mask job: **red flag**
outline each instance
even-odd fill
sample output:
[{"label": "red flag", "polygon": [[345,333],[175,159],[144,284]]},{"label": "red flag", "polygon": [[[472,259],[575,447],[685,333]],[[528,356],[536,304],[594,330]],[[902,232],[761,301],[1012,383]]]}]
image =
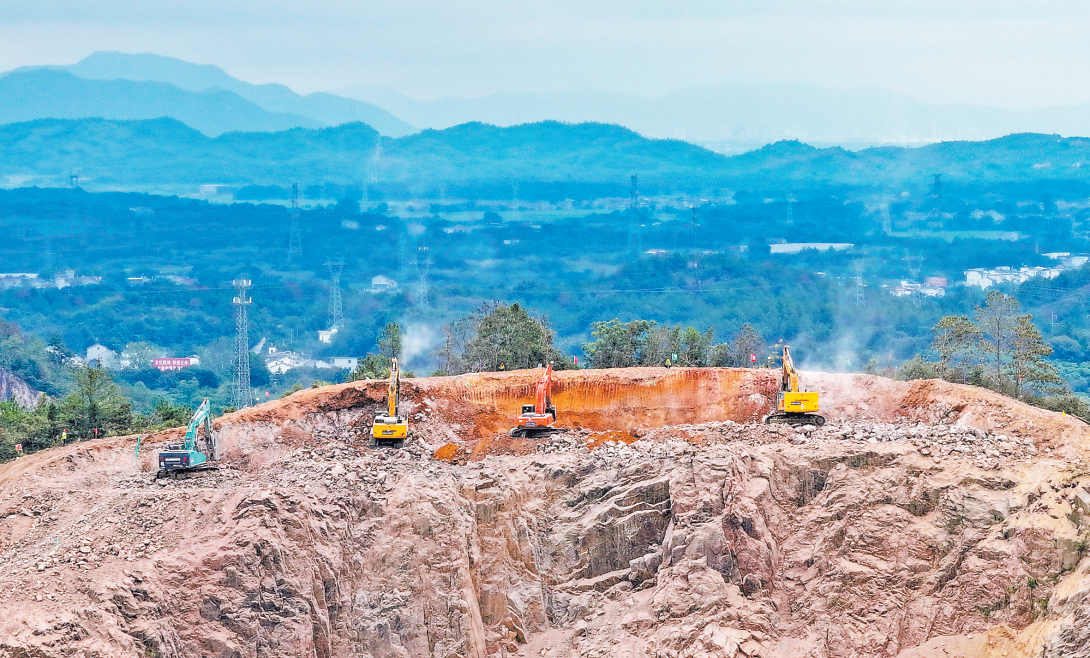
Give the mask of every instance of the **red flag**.
[{"label": "red flag", "polygon": [[751,354],[751,362],[756,362],[756,356],[755,354]]},{"label": "red flag", "polygon": [[20,443],[18,444],[16,444],[15,449],[20,452],[22,451],[22,444]]},{"label": "red flag", "polygon": [[574,363],[577,364],[578,364],[578,357],[576,356],[574,356]]}]

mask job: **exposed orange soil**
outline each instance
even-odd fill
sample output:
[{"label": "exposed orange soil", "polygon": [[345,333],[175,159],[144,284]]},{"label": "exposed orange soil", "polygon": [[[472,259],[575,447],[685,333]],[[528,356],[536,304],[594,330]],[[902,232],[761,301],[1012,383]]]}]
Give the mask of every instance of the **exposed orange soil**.
[{"label": "exposed orange soil", "polygon": [[557,372],[554,399],[563,433],[544,440],[509,437],[519,406],[531,400],[540,370],[404,380],[402,394],[412,436],[403,450],[370,449],[370,423],[386,397],[385,381],[364,381],[313,389],[217,418],[223,456],[220,470],[181,480],[154,479],[156,450],[181,436],[180,427],[143,438],[139,459],[133,459],[137,437],[114,437],[43,451],[0,468],[0,656],[144,655],[317,656],[638,656],[817,656],[821,657],[1078,656],[1090,645],[1090,587],[1090,427],[1076,419],[1031,407],[982,389],[939,381],[898,382],[878,377],[804,372],[802,385],[819,393],[828,424],[814,431],[755,424],[774,406],[778,370],[640,368]]}]

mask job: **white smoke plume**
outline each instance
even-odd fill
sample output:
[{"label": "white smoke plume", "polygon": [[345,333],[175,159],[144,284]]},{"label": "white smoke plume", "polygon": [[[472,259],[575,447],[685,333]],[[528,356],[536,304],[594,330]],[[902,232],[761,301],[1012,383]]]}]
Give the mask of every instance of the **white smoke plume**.
[{"label": "white smoke plume", "polygon": [[441,333],[427,324],[419,323],[405,325],[402,331],[402,359],[406,369],[426,365],[425,361],[431,352],[440,342]]}]

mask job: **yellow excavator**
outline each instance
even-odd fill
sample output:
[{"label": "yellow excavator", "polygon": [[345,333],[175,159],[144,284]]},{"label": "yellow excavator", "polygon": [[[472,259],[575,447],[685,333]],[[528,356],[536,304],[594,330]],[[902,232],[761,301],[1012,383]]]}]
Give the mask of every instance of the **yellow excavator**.
[{"label": "yellow excavator", "polygon": [[819,394],[815,392],[803,392],[799,390],[799,374],[794,365],[790,353],[789,346],[783,347],[780,389],[777,398],[777,410],[767,416],[763,421],[767,424],[772,423],[796,425],[812,425],[819,426],[824,425],[826,418],[819,413]]},{"label": "yellow excavator", "polygon": [[372,431],[372,435],[375,446],[391,445],[398,447],[403,443],[408,435],[408,424],[407,419],[398,415],[398,410],[400,395],[400,372],[396,357],[391,360],[390,376],[387,397],[388,411],[387,415],[379,414],[375,416]]}]

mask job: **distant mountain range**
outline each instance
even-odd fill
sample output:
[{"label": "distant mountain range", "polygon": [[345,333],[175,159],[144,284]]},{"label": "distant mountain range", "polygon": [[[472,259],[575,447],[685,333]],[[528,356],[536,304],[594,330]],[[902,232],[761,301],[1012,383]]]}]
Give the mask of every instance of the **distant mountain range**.
[{"label": "distant mountain range", "polygon": [[342,94],[370,100],[419,127],[443,128],[474,120],[504,126],[546,120],[617,123],[649,137],[682,139],[728,153],[742,152],[781,140],[798,140],[818,146],[838,145],[853,150],[882,145],[913,146],[944,141],[984,140],[1020,132],[1044,132],[1070,136],[1090,135],[1090,105],[1021,112],[986,107],[930,104],[881,88],[832,89],[802,84],[730,83],[706,87],[693,87],[653,98],[594,90],[552,93],[525,93],[503,92],[476,99],[450,97],[432,101],[420,101],[381,87],[352,87],[339,90]]},{"label": "distant mountain range", "polygon": [[232,131],[277,131],[298,127],[315,128],[363,121],[384,135],[401,136],[416,132],[415,128],[380,108],[365,102],[325,93],[302,96],[280,84],[254,85],[235,79],[219,68],[211,65],[198,65],[159,55],[97,52],[71,66],[25,67],[0,76],[0,122],[7,123],[44,118],[150,119],[167,116],[175,118],[210,136]]},{"label": "distant mountain range", "polygon": [[426,128],[443,129],[470,122],[509,126],[546,121],[616,124],[651,138],[686,140],[726,154],[743,153],[780,140],[797,140],[817,146],[839,146],[853,151],[880,145],[915,146],[943,141],[978,141],[1026,131],[1070,136],[1090,135],[1090,104],[1023,112],[984,107],[925,103],[881,88],[833,89],[801,84],[728,83],[715,86],[694,87],[655,97],[590,90],[549,93],[501,92],[477,99],[455,98],[420,101],[381,87],[355,87],[339,90],[343,95],[316,93],[303,96],[282,85],[244,83],[213,65],[199,65],[160,55],[97,52],[70,66],[25,67],[0,76],[0,122],[7,123],[44,118],[99,118],[124,120],[173,117],[211,137],[230,131],[248,132],[327,127],[362,121],[385,136],[402,137]]},{"label": "distant mountain range", "polygon": [[90,190],[114,189],[185,188],[207,183],[270,185],[359,182],[419,196],[446,186],[479,186],[479,198],[506,198],[486,194],[510,194],[512,182],[607,183],[622,196],[629,175],[639,174],[642,190],[699,192],[710,189],[761,189],[788,186],[798,182],[880,186],[927,185],[935,173],[951,183],[1051,179],[1086,180],[1090,175],[1090,139],[1024,133],[984,142],[949,142],[916,148],[882,147],[852,152],[836,147],[819,149],[796,141],[779,142],[745,154],[728,157],[682,141],[648,139],[618,125],[545,122],[503,128],[475,123],[388,139],[361,122],[320,129],[297,128],[275,133],[227,133],[212,139],[172,118],[139,121],[77,120],[39,120],[0,126],[0,180],[6,185],[63,185],[75,171]]}]

